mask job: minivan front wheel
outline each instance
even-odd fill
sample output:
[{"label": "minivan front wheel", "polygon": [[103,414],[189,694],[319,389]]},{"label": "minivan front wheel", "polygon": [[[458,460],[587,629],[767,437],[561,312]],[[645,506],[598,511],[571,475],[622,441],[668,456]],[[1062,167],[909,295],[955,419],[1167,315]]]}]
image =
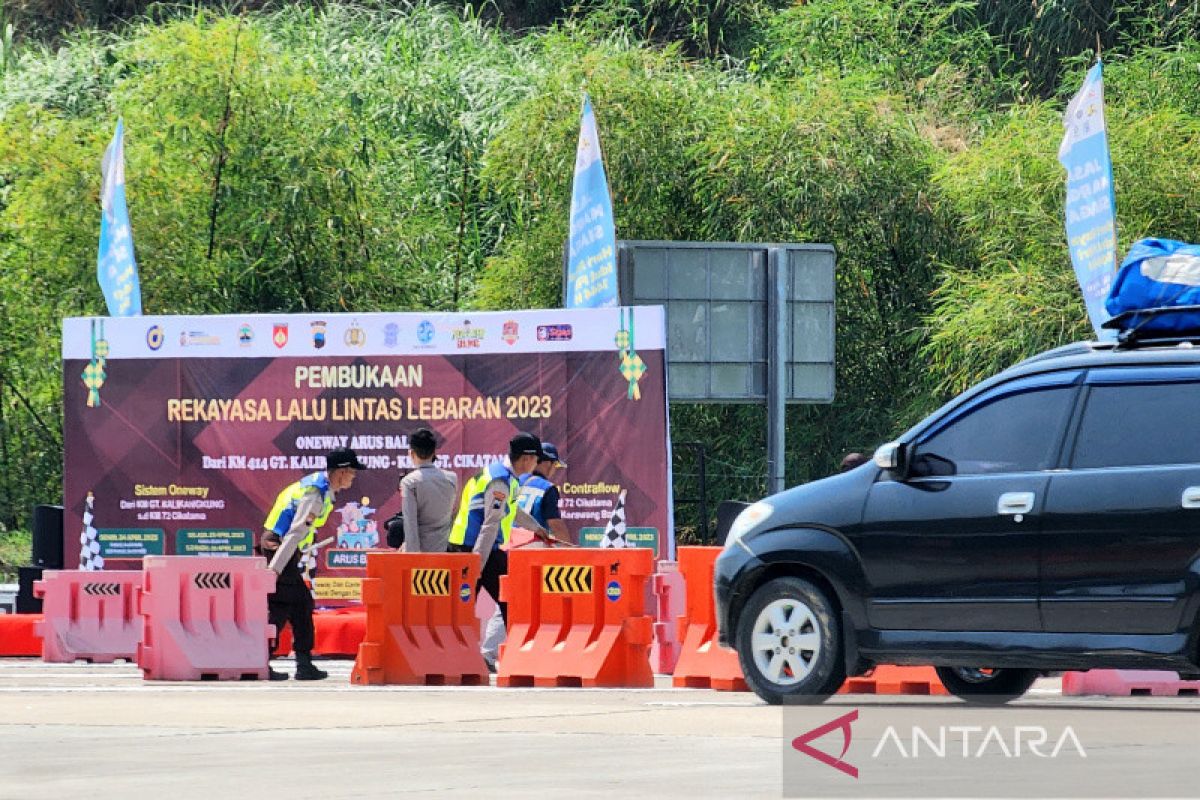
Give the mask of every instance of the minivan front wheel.
[{"label": "minivan front wheel", "polygon": [[823,591],[809,581],[792,577],[770,580],[754,593],[744,607],[738,620],[736,641],[739,658],[747,684],[761,698],[771,704],[793,703],[808,704],[821,702],[837,691],[844,679],[841,631],[837,623],[833,604]]},{"label": "minivan front wheel", "polygon": [[970,703],[994,705],[1004,704],[1025,694],[1039,676],[1039,672],[1033,669],[1011,668],[988,669],[984,668],[946,667],[937,667],[936,671],[941,682],[950,693]]}]

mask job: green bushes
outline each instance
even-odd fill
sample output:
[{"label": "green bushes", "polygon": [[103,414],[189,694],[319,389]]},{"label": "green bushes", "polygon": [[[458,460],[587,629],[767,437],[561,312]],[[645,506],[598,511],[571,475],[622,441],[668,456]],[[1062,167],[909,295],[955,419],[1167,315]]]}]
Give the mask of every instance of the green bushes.
[{"label": "green bushes", "polygon": [[[950,158],[935,180],[945,199],[946,211],[958,218],[970,247],[946,266],[937,287],[924,353],[930,365],[930,390],[934,398],[944,397],[1040,349],[1092,336],[1068,256],[1063,227],[1064,178],[1056,150],[1062,135],[1061,108],[1036,102],[1008,111],[975,146]],[[1184,49],[1150,50],[1106,67],[1106,115],[1113,161],[1118,224],[1118,259],[1135,240],[1148,236],[1200,241],[1200,199],[1187,189],[1200,177],[1200,117],[1195,113],[1200,50],[1194,45]]]},{"label": "green bushes", "polygon": [[[128,195],[147,311],[170,313],[557,306],[581,90],[594,99],[621,239],[832,242],[838,249],[838,398],[833,406],[790,408],[787,477],[794,482],[830,472],[846,449],[870,449],[966,385],[1033,352],[1089,333],[1062,232],[1063,173],[1056,160],[1063,100],[1078,86],[1098,28],[1110,60],[1106,70],[1121,248],[1148,233],[1198,240],[1200,58],[1193,4],[1125,3],[1083,20],[1072,5],[918,0],[814,0],[804,3],[601,0],[585,3],[413,4],[256,4],[244,14],[155,6],[150,17],[119,24],[146,4],[110,4],[104,28],[67,31],[36,3],[21,3],[11,38],[0,19],[0,308],[0,527],[19,526],[31,504],[56,499],[61,473],[59,319],[105,310],[94,278],[100,158],[118,116],[126,118]],[[765,436],[761,409],[683,405],[672,410],[675,439],[706,441],[719,481],[709,502],[759,491]]]},{"label": "green bushes", "polygon": [[[59,49],[29,48],[3,80],[0,108],[0,297],[6,322],[3,347],[6,463],[23,450],[34,468],[0,481],[0,525],[15,525],[33,504],[58,497],[61,471],[58,327],[63,316],[105,313],[95,279],[100,158],[118,115],[125,117],[127,189],[145,307],[151,313],[441,308],[461,305],[484,258],[505,228],[480,193],[480,155],[506,109],[524,92],[525,48],[476,23],[427,6],[403,13],[331,6],[321,14],[290,9],[268,16],[199,15],[165,24],[142,23],[119,36],[84,33]],[[51,437],[34,424],[14,393],[20,390],[51,428]]]}]

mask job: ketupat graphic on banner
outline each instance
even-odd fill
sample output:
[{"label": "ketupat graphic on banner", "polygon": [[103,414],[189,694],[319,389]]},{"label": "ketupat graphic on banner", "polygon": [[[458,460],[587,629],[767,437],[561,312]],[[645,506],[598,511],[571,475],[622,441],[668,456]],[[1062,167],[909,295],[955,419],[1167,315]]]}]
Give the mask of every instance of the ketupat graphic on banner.
[{"label": "ketupat graphic on banner", "polygon": [[[83,382],[88,389],[87,402],[88,406],[94,407],[100,405],[100,390],[103,386],[106,378],[105,364],[108,353],[108,344],[104,337],[104,319],[91,321],[91,358],[82,373]],[[97,325],[100,331],[97,337]]]},{"label": "ketupat graphic on banner", "polygon": [[[409,465],[407,435],[420,426],[432,427],[442,440],[439,462],[464,480],[504,454],[511,434],[525,429],[589,457],[575,460],[562,476],[561,514],[573,533],[608,524],[623,493],[627,523],[669,553],[670,539],[664,318],[661,306],[455,314],[341,314],[115,318],[106,320],[106,377],[98,404],[90,407],[83,372],[94,356],[91,318],[67,319],[63,331],[67,529],[80,534],[87,493],[94,493],[94,515],[113,536],[108,568],[136,568],[139,548],[170,553],[240,553],[258,536],[279,484],[323,468],[325,453],[339,445],[351,446],[368,467],[316,537],[334,541],[315,553],[314,585],[322,602],[351,599],[354,580],[364,575],[365,548],[379,542],[378,522],[399,510],[398,477]],[[634,331],[640,368],[632,373],[624,365],[635,353]]]}]

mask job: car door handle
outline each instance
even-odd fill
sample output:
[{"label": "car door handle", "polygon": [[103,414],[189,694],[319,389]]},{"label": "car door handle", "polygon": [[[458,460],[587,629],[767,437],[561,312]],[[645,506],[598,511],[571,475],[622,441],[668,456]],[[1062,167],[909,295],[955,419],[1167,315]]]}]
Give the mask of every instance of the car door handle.
[{"label": "car door handle", "polygon": [[1200,508],[1200,486],[1191,486],[1184,489],[1182,494],[1181,505],[1183,509],[1193,509]]},{"label": "car door handle", "polygon": [[1029,513],[1033,508],[1035,497],[1034,492],[1009,492],[1001,495],[998,500],[997,513],[1003,515],[1016,515]]}]

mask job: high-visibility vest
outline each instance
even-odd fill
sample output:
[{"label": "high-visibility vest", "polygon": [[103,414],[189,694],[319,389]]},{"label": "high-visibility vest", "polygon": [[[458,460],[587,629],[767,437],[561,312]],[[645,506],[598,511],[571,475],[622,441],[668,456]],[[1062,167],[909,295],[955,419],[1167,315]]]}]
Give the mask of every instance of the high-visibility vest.
[{"label": "high-visibility vest", "polygon": [[537,473],[531,473],[521,477],[521,489],[518,503],[521,508],[528,513],[540,524],[544,527],[548,527],[548,523],[544,515],[543,502],[546,491],[553,487],[553,483]]},{"label": "high-visibility vest", "polygon": [[273,531],[281,537],[285,536],[293,524],[295,512],[301,499],[314,488],[321,492],[323,502],[322,509],[309,527],[308,533],[298,546],[305,547],[315,540],[315,532],[327,519],[333,509],[333,493],[330,489],[328,476],[325,471],[314,473],[288,486],[282,490],[264,524],[265,529]]},{"label": "high-visibility vest", "polygon": [[493,546],[493,550],[509,540],[511,528],[516,515],[520,485],[510,469],[503,462],[494,462],[467,481],[462,494],[458,511],[448,539],[449,543],[474,547],[483,523],[486,503],[485,490],[490,483],[497,480],[507,480],[509,489],[505,504],[505,513],[501,521],[499,532]]}]

